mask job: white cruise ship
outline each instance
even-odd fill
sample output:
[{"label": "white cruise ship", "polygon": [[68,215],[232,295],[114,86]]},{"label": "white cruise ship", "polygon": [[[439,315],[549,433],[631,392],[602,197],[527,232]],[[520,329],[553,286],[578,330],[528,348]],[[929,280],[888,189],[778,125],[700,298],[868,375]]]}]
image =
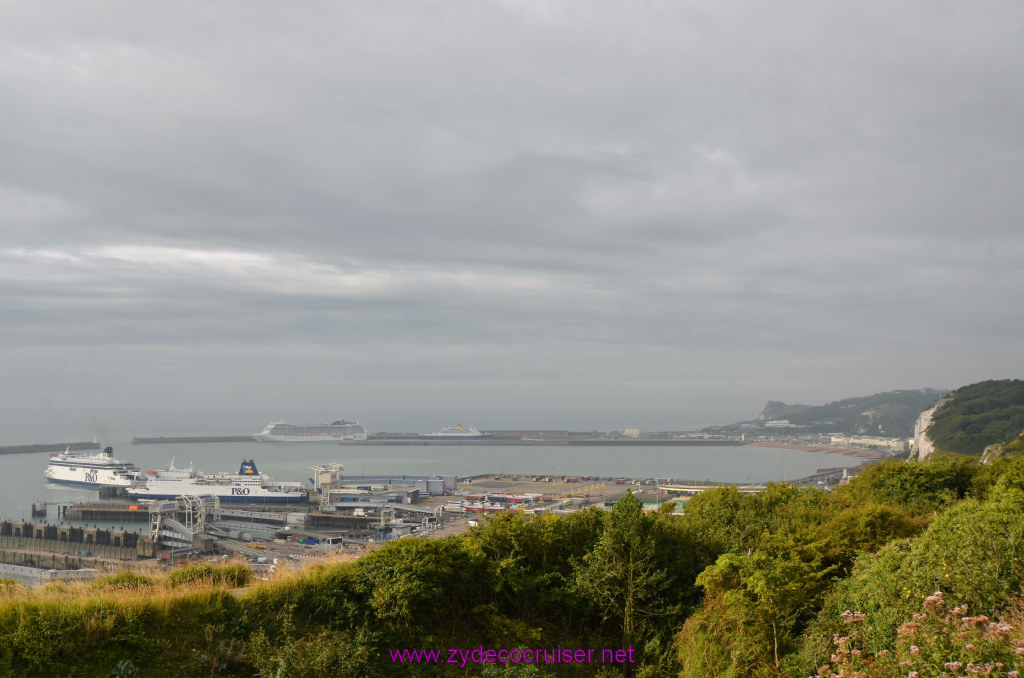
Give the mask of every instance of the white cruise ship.
[{"label": "white cruise ship", "polygon": [[418,437],[445,440],[464,440],[485,439],[494,438],[493,434],[483,433],[472,426],[464,427],[461,424],[453,427],[447,427],[443,428],[439,431],[419,435]]},{"label": "white cruise ship", "polygon": [[62,453],[51,454],[49,463],[43,474],[47,480],[58,483],[96,488],[107,485],[116,486],[128,486],[141,475],[139,469],[130,462],[114,459],[112,447],[106,447],[102,452],[91,454],[80,452],[72,452],[69,448]]},{"label": "white cruise ship", "polygon": [[366,428],[358,423],[338,420],[331,423],[314,426],[296,426],[282,421],[269,424],[261,433],[252,435],[255,440],[266,442],[329,442],[352,441],[366,441],[368,436]]},{"label": "white cruise ship", "polygon": [[253,460],[243,460],[238,473],[205,474],[197,471],[191,466],[186,469],[175,469],[173,459],[167,470],[145,472],[142,479],[127,488],[128,494],[139,499],[168,499],[182,496],[215,495],[223,502],[231,502],[261,504],[266,502],[281,503],[295,503],[307,501],[308,491],[300,482],[276,482],[266,475],[259,472]]}]

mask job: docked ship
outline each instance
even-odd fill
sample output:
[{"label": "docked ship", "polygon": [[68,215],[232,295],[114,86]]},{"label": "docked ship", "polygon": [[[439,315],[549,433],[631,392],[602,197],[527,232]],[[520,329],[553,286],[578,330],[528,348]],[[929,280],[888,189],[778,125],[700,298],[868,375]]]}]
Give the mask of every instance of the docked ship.
[{"label": "docked ship", "polygon": [[419,437],[435,440],[477,440],[494,438],[493,434],[485,433],[481,432],[472,426],[463,427],[461,424],[453,427],[447,427],[443,428],[439,431],[419,435]]},{"label": "docked ship", "polygon": [[173,459],[168,469],[144,472],[142,479],[125,489],[128,494],[139,499],[167,499],[185,496],[218,496],[221,502],[254,503],[296,503],[306,501],[309,491],[299,482],[276,482],[266,475],[259,472],[253,460],[243,460],[237,474],[227,473],[205,474],[195,470],[191,463],[188,469],[175,469]]},{"label": "docked ship", "polygon": [[366,441],[368,436],[366,428],[358,423],[338,420],[330,423],[314,426],[298,426],[282,421],[269,424],[261,433],[252,435],[255,440],[266,442],[329,442],[352,441]]},{"label": "docked ship", "polygon": [[71,452],[70,447],[63,452],[51,454],[48,465],[43,474],[46,479],[52,482],[94,488],[106,485],[127,487],[142,476],[139,470],[133,463],[113,458],[113,447],[107,447],[101,452],[94,454],[79,452]]}]

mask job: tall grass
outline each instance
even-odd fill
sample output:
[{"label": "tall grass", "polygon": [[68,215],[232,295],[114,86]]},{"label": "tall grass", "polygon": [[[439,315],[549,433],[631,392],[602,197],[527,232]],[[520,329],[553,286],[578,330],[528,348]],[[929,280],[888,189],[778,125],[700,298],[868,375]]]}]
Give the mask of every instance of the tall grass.
[{"label": "tall grass", "polygon": [[240,564],[231,563],[223,565],[198,565],[163,574],[117,573],[86,583],[50,583],[32,589],[7,580],[0,583],[0,676],[149,676],[254,675],[246,654],[250,635],[260,630],[261,620],[244,613],[243,599],[261,588],[288,588],[287,582],[301,582],[301,576],[289,576],[278,582],[255,582],[251,570]]}]

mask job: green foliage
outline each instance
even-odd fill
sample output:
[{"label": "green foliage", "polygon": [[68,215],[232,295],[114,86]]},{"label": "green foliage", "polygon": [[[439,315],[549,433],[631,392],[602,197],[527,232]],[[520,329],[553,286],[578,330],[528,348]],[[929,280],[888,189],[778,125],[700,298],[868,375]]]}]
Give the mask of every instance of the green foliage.
[{"label": "green foliage", "polygon": [[116,664],[110,674],[110,678],[137,678],[139,675],[139,670],[135,664],[129,659],[121,659]]},{"label": "green foliage", "polygon": [[1012,441],[1024,432],[1024,380],[992,380],[978,383],[963,387],[953,392],[951,399],[936,410],[927,433],[938,450],[968,455],[980,456],[988,445]]},{"label": "green foliage", "polygon": [[812,615],[835,567],[824,564],[820,544],[800,543],[790,534],[766,537],[761,549],[743,555],[731,553],[722,556],[698,577],[697,583],[706,589],[706,607],[688,620],[678,640],[680,658],[689,676],[746,676],[775,675],[781,666],[782,657],[796,649],[800,625]]},{"label": "green foliage", "polygon": [[494,589],[491,599],[491,613],[486,621],[489,635],[511,646],[521,643],[532,645],[553,637],[570,637],[583,631],[580,625],[586,614],[585,607],[571,589],[575,568],[594,547],[603,529],[604,513],[593,508],[564,517],[552,516],[524,517],[518,514],[496,514],[468,536],[469,547],[480,554],[489,565]]},{"label": "green foliage", "polygon": [[839,582],[812,627],[805,650],[807,663],[819,663],[830,650],[826,640],[841,629],[842,612],[857,609],[866,615],[868,628],[864,632],[864,647],[872,652],[894,650],[899,624],[912,615],[925,599],[935,591],[942,591],[950,598],[962,601],[979,613],[988,613],[1005,603],[1024,581],[1024,492],[1010,488],[996,498],[986,501],[964,500],[940,515],[917,540],[894,541],[877,553],[859,558],[849,579]]},{"label": "green foliage", "polygon": [[492,587],[486,561],[468,548],[465,540],[446,538],[434,540],[405,539],[391,544],[358,563],[357,589],[369,606],[367,622],[381,628],[385,636],[407,644],[414,641],[425,646],[434,643],[450,644],[466,640],[464,633],[485,621],[477,605],[488,598],[486,594]]},{"label": "green foliage", "polygon": [[916,536],[927,526],[927,520],[906,509],[891,505],[869,501],[855,504],[839,511],[811,532],[821,545],[824,560],[840,569],[844,576],[849,575],[849,569],[859,554],[875,552],[893,540]]},{"label": "green foliage", "polygon": [[346,676],[364,676],[373,670],[369,648],[353,639],[352,634],[324,629],[310,634],[302,638],[275,645],[261,632],[254,634],[250,642],[248,655],[260,678],[342,678]]},{"label": "green foliage", "polygon": [[89,584],[90,588],[98,590],[109,590],[113,591],[124,590],[147,589],[152,588],[155,584],[153,577],[148,576],[129,571],[108,575],[100,577]]},{"label": "green foliage", "polygon": [[1005,444],[1002,449],[1003,455],[1019,457],[1024,455],[1024,431],[1018,437]]},{"label": "green foliage", "polygon": [[871,465],[847,486],[838,488],[837,496],[847,497],[854,503],[871,502],[896,505],[919,513],[929,512],[964,498],[970,490],[978,467],[975,461],[964,457],[940,456],[926,463],[891,460]]},{"label": "green foliage", "polygon": [[667,572],[659,566],[655,550],[654,519],[643,514],[643,503],[629,492],[612,507],[602,538],[591,553],[586,554],[575,574],[574,591],[594,604],[602,619],[621,629],[621,646],[626,647],[634,644],[640,631],[656,618],[672,614],[673,610],[665,604],[668,597],[664,595],[669,582]]},{"label": "green foliage", "polygon": [[0,616],[0,636],[5,640],[0,661],[0,676],[83,676],[106,675],[122,660],[133,656],[144,657],[147,647],[144,630],[150,619],[149,612],[144,605],[98,599],[86,599],[67,602],[47,602],[40,604],[21,602],[5,608]]},{"label": "green foliage", "polygon": [[225,585],[235,587],[244,587],[252,581],[252,571],[246,566],[239,564],[228,564],[213,566],[206,564],[197,564],[174,570],[168,576],[169,583],[173,586],[208,585]]},{"label": "green foliage", "polygon": [[7,578],[0,578],[0,597],[13,595],[22,593],[25,589],[25,586],[19,582],[15,580]]}]

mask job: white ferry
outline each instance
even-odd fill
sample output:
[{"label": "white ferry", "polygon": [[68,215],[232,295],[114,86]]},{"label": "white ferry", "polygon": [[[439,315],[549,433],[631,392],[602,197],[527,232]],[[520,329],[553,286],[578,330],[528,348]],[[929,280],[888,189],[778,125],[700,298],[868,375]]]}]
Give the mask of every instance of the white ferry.
[{"label": "white ferry", "polygon": [[493,434],[485,433],[481,432],[472,426],[463,427],[461,424],[453,427],[446,427],[438,431],[430,433],[420,434],[419,437],[437,440],[460,440],[489,439],[494,437]]},{"label": "white ferry", "polygon": [[297,503],[307,501],[308,490],[300,482],[276,482],[266,475],[259,472],[253,460],[243,460],[238,473],[206,474],[196,471],[191,464],[187,469],[174,468],[173,459],[168,469],[145,472],[142,480],[128,487],[126,493],[139,499],[164,499],[200,495],[215,495],[223,502],[253,503],[258,504],[267,502],[280,503]]},{"label": "white ferry", "polygon": [[327,424],[312,426],[296,426],[283,421],[271,423],[260,433],[252,435],[255,440],[266,442],[322,442],[365,441],[369,437],[366,428],[358,423],[338,420]]},{"label": "white ferry", "polygon": [[112,447],[107,447],[101,452],[94,454],[79,452],[72,452],[69,447],[66,452],[51,454],[48,465],[43,474],[45,478],[51,482],[95,488],[106,485],[127,487],[141,476],[139,469],[131,463],[114,458]]}]

